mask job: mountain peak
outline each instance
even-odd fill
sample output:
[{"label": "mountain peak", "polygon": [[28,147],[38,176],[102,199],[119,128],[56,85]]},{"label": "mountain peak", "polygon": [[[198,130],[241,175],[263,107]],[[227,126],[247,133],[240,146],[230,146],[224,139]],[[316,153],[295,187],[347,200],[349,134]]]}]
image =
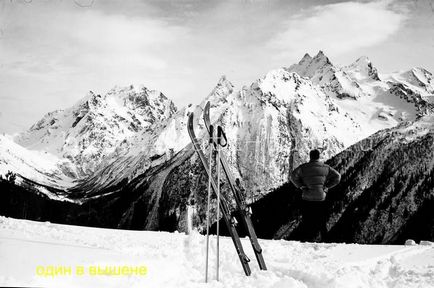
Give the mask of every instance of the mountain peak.
[{"label": "mountain peak", "polygon": [[348,73],[352,75],[355,79],[360,80],[358,81],[365,79],[371,79],[376,81],[380,80],[377,69],[373,66],[371,61],[370,60],[367,56],[361,56],[354,62],[345,69]]},{"label": "mountain peak", "polygon": [[234,85],[229,81],[225,75],[222,75],[219,80],[216,86],[209,95],[205,101],[211,101],[213,104],[218,102],[221,100],[225,100],[229,94],[230,95],[234,90]]},{"label": "mountain peak", "polygon": [[420,67],[416,67],[409,70],[402,72],[394,73],[393,78],[410,86],[416,88],[422,96],[433,95],[434,93],[434,77],[432,73],[423,68]]},{"label": "mountain peak", "polygon": [[222,75],[217,83],[217,87],[218,86],[226,87],[232,90],[234,86],[227,78],[226,75]]},{"label": "mountain peak", "polygon": [[316,74],[329,73],[326,71],[330,71],[335,69],[333,65],[330,61],[328,57],[324,54],[322,50],[321,50],[312,58],[307,52],[298,64],[293,64],[288,68],[283,68],[289,72],[294,72],[302,77],[306,77],[311,79]]},{"label": "mountain peak", "polygon": [[370,59],[366,56],[362,56],[358,58],[355,62],[355,63],[362,64],[367,64],[371,63]]},{"label": "mountain peak", "polygon": [[415,74],[421,76],[421,78],[430,79],[434,78],[433,77],[433,74],[424,68],[420,67],[415,67],[410,70]]},{"label": "mountain peak", "polygon": [[307,52],[299,62],[299,65],[304,65],[302,64],[307,63],[311,62],[312,58]]},{"label": "mountain peak", "polygon": [[322,62],[325,66],[325,64],[329,64],[332,65],[332,64],[329,59],[324,53],[322,50],[319,50],[319,52],[317,54],[312,60],[316,62]]},{"label": "mountain peak", "polygon": [[162,103],[165,103],[172,107],[173,105],[172,101],[167,98],[163,93],[157,90],[152,90],[148,88],[144,85],[135,86],[131,84],[126,86],[115,86],[111,89],[102,97],[101,96],[92,94],[89,99],[94,105],[98,105],[98,101],[99,102],[107,104],[107,102],[116,103],[121,107],[126,105],[130,108],[140,107],[143,108],[150,105],[152,106],[159,105]]}]

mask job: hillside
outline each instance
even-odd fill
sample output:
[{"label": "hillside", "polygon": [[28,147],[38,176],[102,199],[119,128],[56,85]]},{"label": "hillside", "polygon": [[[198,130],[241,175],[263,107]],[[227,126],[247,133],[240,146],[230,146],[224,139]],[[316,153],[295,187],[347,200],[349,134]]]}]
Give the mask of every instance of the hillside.
[{"label": "hillside", "polygon": [[[320,241],[356,243],[402,243],[408,238],[419,240],[434,239],[434,133],[434,116],[426,116],[413,123],[404,123],[395,128],[380,131],[368,138],[354,145],[326,162],[342,174],[342,182],[327,194],[328,215],[328,234]],[[300,191],[290,184],[286,184],[252,205],[254,218],[258,233],[261,237],[272,238],[296,239],[300,222]]]}]

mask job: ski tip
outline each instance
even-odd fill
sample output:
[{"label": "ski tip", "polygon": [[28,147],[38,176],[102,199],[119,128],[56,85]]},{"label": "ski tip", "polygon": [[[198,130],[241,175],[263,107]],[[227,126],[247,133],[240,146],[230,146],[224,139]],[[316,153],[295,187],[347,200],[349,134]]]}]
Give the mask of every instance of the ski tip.
[{"label": "ski tip", "polygon": [[194,113],[192,112],[190,112],[188,116],[188,128],[192,128],[193,127]]}]

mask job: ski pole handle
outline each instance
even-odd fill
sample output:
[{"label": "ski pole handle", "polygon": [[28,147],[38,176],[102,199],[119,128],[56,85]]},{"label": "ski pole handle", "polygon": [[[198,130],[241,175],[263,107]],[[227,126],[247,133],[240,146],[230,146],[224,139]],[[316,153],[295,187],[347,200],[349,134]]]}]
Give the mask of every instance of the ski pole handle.
[{"label": "ski pole handle", "polygon": [[[228,146],[227,145],[228,143],[226,135],[224,132],[222,127],[220,126],[218,126],[217,129],[217,144],[221,146],[222,147]],[[224,139],[224,144],[222,144],[222,139]]]},{"label": "ski pole handle", "polygon": [[209,144],[212,144],[214,140],[213,141],[214,130],[214,126],[212,125],[210,125],[209,130]]}]

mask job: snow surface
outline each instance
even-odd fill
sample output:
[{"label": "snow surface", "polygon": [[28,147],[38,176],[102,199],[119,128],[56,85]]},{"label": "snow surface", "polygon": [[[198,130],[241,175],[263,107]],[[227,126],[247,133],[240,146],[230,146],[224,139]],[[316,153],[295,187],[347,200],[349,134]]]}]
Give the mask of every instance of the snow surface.
[{"label": "snow surface", "polygon": [[[321,288],[330,287],[434,287],[434,246],[432,242],[424,242],[419,245],[374,245],[302,243],[294,241],[274,240],[260,240],[269,271],[260,271],[257,265],[248,239],[241,239],[246,251],[251,259],[252,276],[245,277],[230,238],[221,237],[220,269],[221,282],[211,280],[208,284],[204,283],[205,237],[195,232],[189,235],[180,233],[116,230],[63,225],[0,217],[0,286],[84,287],[262,287],[280,288],[285,287]],[[47,266],[90,266],[125,265],[134,266],[145,265],[148,269],[147,276],[88,276],[61,275],[54,277],[44,277],[36,275],[36,269],[38,265]],[[214,280],[215,264],[215,237],[211,237],[210,278]]]}]

